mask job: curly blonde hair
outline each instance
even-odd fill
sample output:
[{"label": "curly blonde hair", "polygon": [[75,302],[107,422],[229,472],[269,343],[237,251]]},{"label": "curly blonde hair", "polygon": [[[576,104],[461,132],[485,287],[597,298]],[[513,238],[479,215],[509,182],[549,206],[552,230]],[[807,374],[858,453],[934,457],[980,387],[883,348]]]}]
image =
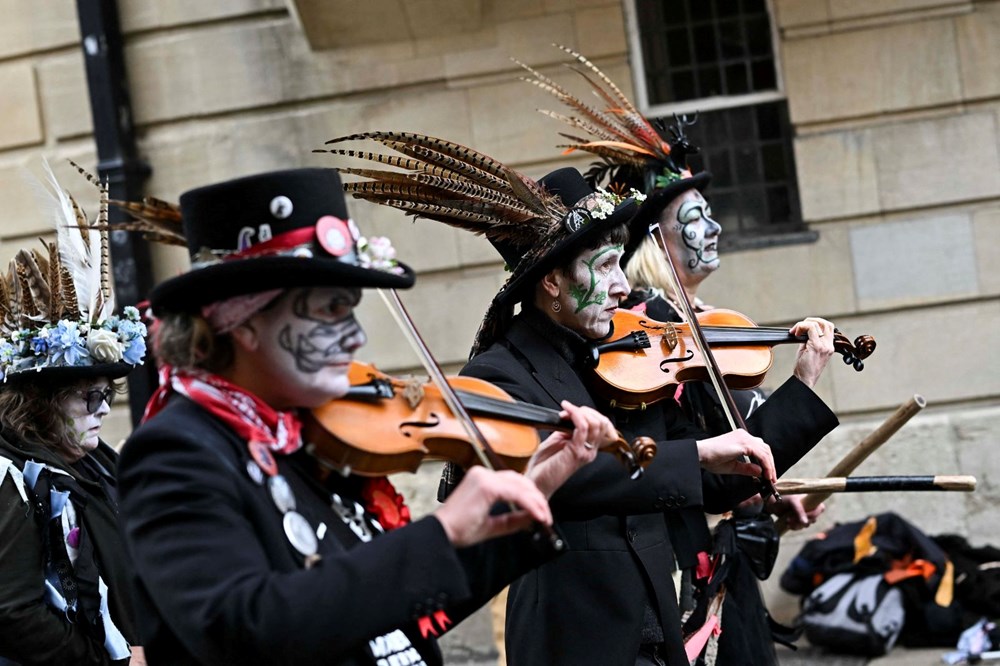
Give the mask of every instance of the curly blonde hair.
[{"label": "curly blonde hair", "polygon": [[633,289],[653,289],[670,295],[674,294],[670,273],[664,258],[664,251],[652,234],[646,236],[634,253],[625,268],[625,273],[628,280]]}]

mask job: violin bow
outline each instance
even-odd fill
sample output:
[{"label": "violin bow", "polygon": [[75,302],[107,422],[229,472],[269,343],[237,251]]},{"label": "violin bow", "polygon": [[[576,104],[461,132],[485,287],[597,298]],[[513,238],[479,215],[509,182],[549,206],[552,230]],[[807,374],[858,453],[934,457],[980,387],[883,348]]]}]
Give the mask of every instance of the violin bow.
[{"label": "violin bow", "polygon": [[[379,293],[397,324],[405,335],[433,382],[437,385],[446,404],[465,429],[482,464],[488,469],[505,469],[506,467],[470,415],[447,380],[437,361],[421,336],[395,289],[377,289]],[[552,527],[542,524],[537,524],[538,535],[545,538],[553,551],[559,552],[565,549],[565,542]]]},{"label": "violin bow", "polygon": [[[668,244],[662,227],[658,222],[655,226],[660,239],[664,257],[669,268],[669,274],[677,300],[683,311],[682,315],[687,319],[695,344],[705,361],[708,374],[720,400],[720,404],[732,431],[739,429],[749,431],[729,389],[725,384],[723,377],[712,351],[706,340],[688,296],[682,285],[676,268],[667,248]],[[774,485],[763,475],[757,479],[761,488],[760,493],[764,500],[773,495],[776,500],[780,499],[780,495]],[[744,461],[750,462],[750,457],[743,455]]]}]

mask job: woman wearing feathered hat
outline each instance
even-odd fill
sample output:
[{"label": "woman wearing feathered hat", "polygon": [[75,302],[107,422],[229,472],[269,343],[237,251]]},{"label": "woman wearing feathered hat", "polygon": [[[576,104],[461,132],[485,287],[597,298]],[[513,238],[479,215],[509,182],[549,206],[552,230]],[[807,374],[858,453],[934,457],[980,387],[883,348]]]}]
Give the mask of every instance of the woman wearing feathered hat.
[{"label": "woman wearing feathered hat", "polygon": [[[414,282],[413,272],[398,261],[386,239],[363,239],[348,215],[339,178],[332,170],[303,169],[252,176],[192,190],[182,196],[179,210],[157,201],[135,209],[153,234],[183,239],[191,253],[192,269],[155,287],[150,300],[160,324],[154,340],[162,367],[161,387],[148,406],[147,418],[125,445],[120,471],[125,535],[135,561],[142,633],[151,664],[440,664],[434,638],[481,604],[508,580],[548,557],[532,548],[525,528],[531,521],[552,522],[545,497],[615,435],[610,422],[590,408],[562,407],[577,427],[572,436],[553,435],[526,475],[473,468],[452,499],[430,516],[411,523],[408,509],[386,479],[334,473],[320,483],[316,462],[304,448],[299,410],[316,408],[346,393],[351,356],[367,340],[353,313],[365,287],[406,288]],[[491,508],[499,501],[515,503],[522,510],[493,515]]]},{"label": "woman wearing feathered hat", "polygon": [[[127,663],[132,655],[141,654],[131,607],[126,551],[117,526],[116,452],[100,439],[101,425],[119,388],[115,383],[143,361],[145,328],[133,306],[115,315],[106,234],[88,222],[78,204],[51,178],[48,193],[56,207],[57,239],[38,249],[20,250],[0,280],[0,472],[0,660],[23,664],[96,664]],[[102,218],[107,206],[106,189],[101,188]]]},{"label": "woman wearing feathered hat", "polygon": [[[572,476],[550,500],[571,552],[512,583],[508,604],[506,645],[509,663],[519,665],[590,664],[629,666],[638,663],[687,663],[674,576],[677,569],[694,569],[698,552],[710,541],[703,510],[725,510],[759,491],[752,474],[774,480],[837,424],[834,415],[804,385],[787,390],[802,391],[800,412],[780,415],[764,409],[750,422],[752,431],[767,434],[768,443],[742,430],[711,438],[687,421],[672,401],[664,400],[647,409],[615,414],[618,428],[628,437],[648,436],[659,442],[658,454],[640,481],[625,480],[610,460],[599,459]],[[403,172],[340,169],[372,180],[346,185],[354,195],[488,236],[507,262],[512,274],[490,306],[464,374],[491,381],[523,402],[552,407],[564,399],[612,413],[605,401],[591,393],[586,380],[593,344],[609,336],[614,311],[630,290],[619,263],[635,230],[638,193],[618,194],[592,188],[575,169],[559,169],[536,183],[489,157],[438,139],[394,132],[375,132],[334,140],[371,139],[405,154],[405,158],[371,152],[332,151],[399,167]],[[804,355],[820,366],[830,357],[818,326],[804,326],[811,343]],[[744,454],[760,464],[743,462]]]},{"label": "woman wearing feathered hat", "polygon": [[[676,289],[681,288],[697,313],[710,309],[696,295],[701,284],[719,268],[718,243],[722,228],[715,220],[704,193],[712,179],[708,172],[692,174],[687,165],[687,156],[698,151],[685,137],[685,126],[693,123],[688,118],[677,118],[675,124],[661,129],[671,138],[665,139],[600,70],[579,53],[560,47],[588,71],[585,77],[596,96],[608,102],[607,108],[585,110],[584,102],[528,66],[524,68],[534,76],[526,81],[554,95],[573,113],[569,116],[542,111],[590,137],[562,134],[571,141],[566,152],[581,150],[601,158],[587,173],[591,182],[608,182],[610,187],[636,186],[649,196],[634,221],[639,232],[622,261],[632,290],[621,306],[644,312],[657,321],[676,322],[684,320]],[[754,543],[770,543],[769,564],[758,564],[738,551],[727,553],[726,594],[716,664],[777,664],[773,643],[767,638],[774,629],[783,641],[792,636],[769,620],[754,575],[766,579],[777,548],[777,533],[768,515],[758,518],[761,508],[760,498],[755,496],[738,509],[738,532],[753,533]],[[707,433],[718,434],[729,431],[729,423],[713,387],[695,382],[684,385],[675,398],[688,417]],[[787,516],[792,529],[801,529],[815,521],[824,507],[806,512],[800,495],[767,502],[769,512]],[[731,391],[737,407],[745,419],[764,404],[767,395],[760,389]],[[793,381],[813,388],[824,366],[799,362]],[[706,621],[705,612],[695,613],[687,629],[693,629]],[[833,324],[816,318],[808,318],[822,327],[824,337],[832,332]],[[730,535],[734,521],[723,521],[718,533]],[[667,258],[675,265],[680,284],[674,285]],[[727,548],[735,545],[731,537],[721,536],[716,540]],[[773,397],[772,408],[789,399],[787,393]],[[784,404],[780,408],[794,410],[795,404]]]}]

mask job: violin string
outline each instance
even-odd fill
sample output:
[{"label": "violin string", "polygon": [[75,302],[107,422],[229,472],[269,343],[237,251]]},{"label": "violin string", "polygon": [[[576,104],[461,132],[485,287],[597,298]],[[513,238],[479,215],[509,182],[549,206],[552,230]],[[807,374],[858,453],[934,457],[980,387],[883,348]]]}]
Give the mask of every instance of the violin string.
[{"label": "violin string", "polygon": [[[716,392],[720,399],[720,405],[732,430],[742,429],[747,430],[746,425],[727,386],[724,384],[720,369],[705,338],[687,294],[682,284],[672,258],[667,250],[669,246],[662,225],[655,224],[668,270],[667,274],[678,300],[681,305],[692,334],[692,338],[703,357],[707,373]],[[770,495],[774,495],[775,499],[781,498],[771,482],[761,475],[758,479],[761,486],[762,497],[766,499]],[[750,460],[748,456],[742,456],[746,461]]]},{"label": "violin string", "polygon": [[497,469],[499,461],[488,442],[455,395],[429,350],[423,342],[416,329],[395,289],[377,289],[379,293],[397,324],[404,333],[411,346],[421,361],[432,380],[438,387],[442,396],[452,413],[462,424],[471,440],[472,447],[483,466],[489,469]]}]

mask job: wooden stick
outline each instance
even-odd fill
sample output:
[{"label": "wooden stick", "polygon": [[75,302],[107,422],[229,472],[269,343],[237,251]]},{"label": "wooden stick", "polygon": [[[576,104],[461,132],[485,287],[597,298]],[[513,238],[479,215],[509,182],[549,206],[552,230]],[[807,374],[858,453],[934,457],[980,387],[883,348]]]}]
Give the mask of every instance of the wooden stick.
[{"label": "wooden stick", "polygon": [[[827,473],[826,477],[847,477],[867,458],[898,431],[907,421],[926,406],[926,400],[920,394],[914,394],[909,400],[899,406],[883,423],[860,442],[850,451]],[[812,511],[832,494],[819,492],[806,497],[803,503],[806,512]],[[785,533],[788,529],[787,521],[782,517],[777,520],[776,524],[779,534]]]},{"label": "wooden stick", "polygon": [[828,494],[836,492],[878,492],[901,491],[960,491],[969,492],[975,489],[977,479],[973,476],[950,475],[904,476],[887,476],[855,477],[839,477],[784,479],[778,481],[777,488],[783,494]]}]

